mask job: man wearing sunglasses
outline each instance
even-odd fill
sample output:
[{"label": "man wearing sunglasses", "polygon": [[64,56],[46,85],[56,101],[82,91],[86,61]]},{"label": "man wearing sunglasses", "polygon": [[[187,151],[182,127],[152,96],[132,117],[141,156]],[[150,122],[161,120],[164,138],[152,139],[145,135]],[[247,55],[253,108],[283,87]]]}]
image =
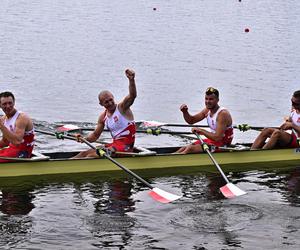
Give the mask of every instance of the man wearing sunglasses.
[{"label": "man wearing sunglasses", "polygon": [[6,162],[9,160],[3,159],[4,157],[12,158],[30,158],[34,145],[34,132],[33,123],[30,117],[28,117],[24,112],[19,112],[15,107],[15,99],[14,95],[10,92],[7,91],[0,93],[0,106],[3,112],[4,112],[4,116],[0,117],[0,130],[2,133],[2,137],[0,140],[0,157],[3,157],[0,161],[1,162]]},{"label": "man wearing sunglasses", "polygon": [[[135,72],[130,69],[126,69],[125,72],[126,75],[129,80],[129,94],[119,103],[115,102],[113,94],[109,91],[105,90],[101,92],[98,96],[100,106],[104,107],[104,111],[100,115],[95,130],[86,137],[85,139],[90,142],[95,142],[99,138],[105,127],[109,130],[113,139],[113,142],[105,145],[107,148],[113,152],[132,152],[135,140],[135,134],[136,130],[133,113],[130,108],[134,101],[137,95],[136,87],[135,82]],[[89,149],[89,150],[81,152],[73,158],[98,157],[94,149]],[[81,135],[77,135],[79,142]]]},{"label": "man wearing sunglasses", "polygon": [[[251,148],[253,150],[258,149],[287,148],[285,147],[291,148],[295,148],[299,147],[300,125],[300,90],[294,92],[292,98],[291,97],[292,110],[290,115],[285,121],[279,128],[280,129],[274,128],[267,128],[263,129],[259,136],[255,140]],[[292,130],[292,133],[287,132],[288,130]],[[267,141],[268,137],[270,139]]]},{"label": "man wearing sunglasses", "polygon": [[[181,105],[180,109],[186,122],[189,124],[193,124],[201,121],[206,118],[210,131],[200,128],[193,128],[192,131],[193,133],[197,133],[206,137],[207,138],[203,140],[210,146],[210,148],[217,151],[219,147],[228,146],[231,144],[233,137],[232,119],[231,115],[227,109],[218,105],[219,99],[219,91],[212,87],[208,87],[205,93],[205,108],[201,111],[195,115],[191,115],[188,111],[188,106],[185,104]],[[192,144],[183,147],[179,149],[176,153],[182,153],[182,154],[203,152],[202,143],[198,140]]]}]

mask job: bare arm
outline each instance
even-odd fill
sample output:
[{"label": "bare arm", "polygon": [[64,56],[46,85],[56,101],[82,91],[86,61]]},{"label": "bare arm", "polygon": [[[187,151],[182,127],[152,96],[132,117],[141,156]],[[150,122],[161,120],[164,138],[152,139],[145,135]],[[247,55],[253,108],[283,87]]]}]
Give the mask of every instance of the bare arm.
[{"label": "bare arm", "polygon": [[[9,141],[7,141],[7,139],[2,135],[2,138],[0,140],[0,149],[9,145]],[[0,119],[0,127],[4,122],[4,116],[1,116]],[[2,133],[2,131],[0,128],[1,132]]]},{"label": "bare arm", "polygon": [[25,114],[20,114],[20,115],[16,121],[16,125],[15,132],[12,132],[4,126],[4,122],[1,120],[0,124],[0,128],[3,134],[3,139],[4,137],[7,142],[10,142],[16,145],[17,145],[22,143],[25,131],[26,128],[31,121],[30,120]]},{"label": "bare arm", "polygon": [[202,120],[207,116],[208,110],[206,108],[201,111],[198,113],[194,115],[191,115],[188,111],[188,106],[186,104],[182,104],[180,108],[180,109],[183,114],[184,120],[189,124],[193,124],[198,122]]},{"label": "bare arm", "polygon": [[15,132],[12,132],[4,126],[4,122],[5,121],[1,120],[0,125],[0,130],[2,131],[4,144],[5,142],[9,143],[9,142],[17,145],[21,143],[22,143],[23,138],[24,136],[25,130],[27,123],[28,122],[27,117],[22,114],[20,114],[20,115],[16,122],[16,128]]},{"label": "bare arm", "polygon": [[103,112],[99,117],[97,124],[97,125],[94,131],[89,134],[86,138],[89,142],[95,142],[100,136],[103,131],[105,125],[104,120],[106,113],[107,112]]},{"label": "bare arm", "polygon": [[298,133],[299,136],[300,132],[300,127],[295,124],[290,120],[292,119],[289,119],[289,120],[283,123],[280,127],[280,129],[284,130],[288,130],[293,129]]},{"label": "bare arm", "polygon": [[205,136],[205,137],[215,141],[221,141],[223,138],[224,137],[226,128],[232,123],[230,115],[227,110],[224,110],[220,112],[217,119],[217,126],[216,133],[213,133],[208,131],[204,129],[198,128],[192,129],[193,132],[196,132],[200,134]]},{"label": "bare arm", "polygon": [[137,97],[137,93],[135,81],[135,73],[134,71],[130,69],[126,69],[125,72],[126,75],[129,80],[129,93],[119,104],[120,111],[123,113],[127,113],[126,112],[134,102],[135,98]]}]

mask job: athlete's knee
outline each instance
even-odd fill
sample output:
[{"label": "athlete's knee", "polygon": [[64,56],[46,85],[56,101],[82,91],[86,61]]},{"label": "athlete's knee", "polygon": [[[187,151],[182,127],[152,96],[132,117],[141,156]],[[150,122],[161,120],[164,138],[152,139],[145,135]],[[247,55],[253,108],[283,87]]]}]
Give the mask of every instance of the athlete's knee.
[{"label": "athlete's knee", "polygon": [[270,128],[264,128],[261,133],[261,135],[265,137],[269,137],[274,133],[274,129]]},{"label": "athlete's knee", "polygon": [[203,151],[200,149],[202,149],[201,145],[188,145],[186,148],[185,152],[188,153],[197,153]]},{"label": "athlete's knee", "polygon": [[271,138],[278,139],[281,137],[282,132],[280,130],[277,130],[273,131],[273,132],[271,136]]}]

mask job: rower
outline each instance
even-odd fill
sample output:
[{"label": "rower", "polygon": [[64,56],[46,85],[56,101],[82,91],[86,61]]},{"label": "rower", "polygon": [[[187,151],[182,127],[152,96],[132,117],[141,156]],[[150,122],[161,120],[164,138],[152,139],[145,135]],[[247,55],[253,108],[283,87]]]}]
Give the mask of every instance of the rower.
[{"label": "rower", "polygon": [[[14,95],[10,92],[2,92],[0,95],[0,106],[3,111],[5,115],[0,118],[0,129],[2,133],[2,137],[0,141],[0,157],[23,158],[27,158],[31,157],[32,152],[34,145],[34,130],[33,123],[30,117],[24,113],[16,110],[15,105],[15,99]],[[4,159],[0,159],[0,162],[7,162],[8,160]]]},{"label": "rower", "polygon": [[[219,91],[212,87],[208,87],[205,93],[205,108],[201,111],[195,115],[191,115],[188,111],[188,106],[185,104],[181,105],[180,109],[186,122],[189,124],[193,124],[201,121],[206,118],[210,131],[204,129],[198,128],[192,128],[192,132],[207,137],[203,141],[214,151],[218,151],[219,147],[229,146],[231,143],[233,138],[233,134],[232,119],[231,115],[227,109],[218,105],[219,99]],[[182,153],[182,154],[203,152],[203,149],[200,140],[197,141],[189,145],[183,147],[179,149],[176,153]]]},{"label": "rower", "polygon": [[[292,110],[290,116],[286,118],[284,123],[278,128],[264,128],[255,140],[251,147],[252,150],[259,149],[287,148],[299,148],[298,138],[300,137],[300,90],[293,92],[291,100],[292,106]],[[287,132],[289,130],[293,131],[291,133]]]},{"label": "rower", "polygon": [[[136,127],[135,125],[133,113],[130,108],[134,101],[137,95],[136,87],[135,82],[135,72],[130,69],[126,69],[125,73],[129,81],[129,93],[119,104],[115,103],[113,94],[109,91],[105,90],[100,92],[98,96],[99,104],[104,107],[104,112],[103,110],[98,119],[97,125],[94,131],[88,135],[85,139],[89,142],[95,142],[99,138],[105,127],[109,130],[113,139],[113,142],[105,145],[106,148],[112,152],[132,152],[134,147]],[[96,150],[90,149],[79,153],[72,158],[98,157]],[[79,141],[85,141],[81,139],[81,135],[78,134],[77,137]]]}]

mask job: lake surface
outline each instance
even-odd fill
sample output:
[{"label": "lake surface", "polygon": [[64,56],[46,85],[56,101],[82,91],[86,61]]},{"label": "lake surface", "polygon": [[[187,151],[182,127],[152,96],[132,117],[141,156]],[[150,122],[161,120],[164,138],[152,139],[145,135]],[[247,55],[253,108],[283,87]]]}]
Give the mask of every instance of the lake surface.
[{"label": "lake surface", "polygon": [[[136,120],[154,120],[163,122],[184,123],[179,107],[183,103],[187,103],[192,113],[202,110],[204,103],[204,91],[209,85],[220,89],[220,104],[230,110],[235,124],[247,123],[253,126],[279,126],[291,108],[290,99],[293,92],[299,88],[299,76],[300,56],[299,44],[300,2],[295,0],[267,0],[263,1],[237,0],[148,1],[46,0],[41,1],[1,0],[0,8],[0,91],[11,90],[16,96],[16,107],[30,115],[38,128],[51,131],[59,123],[71,123],[79,125],[94,125],[101,110],[96,96],[102,89],[110,89],[119,101],[128,93],[128,81],[123,71],[128,67],[135,69],[138,96],[133,106]],[[175,193],[182,193],[185,198],[173,204],[163,205],[153,202],[142,185],[125,176],[107,179],[100,176],[71,177],[30,180],[0,180],[0,228],[1,234],[0,249],[122,249],[294,249],[300,246],[299,235],[300,226],[299,207],[299,169],[285,173],[271,172],[243,172],[239,175],[228,175],[233,182],[247,191],[248,195],[232,200],[224,200],[217,191],[222,182],[218,175],[200,174],[181,176],[148,176],[149,181]],[[37,148],[42,151],[73,150],[86,148],[73,142],[61,141],[37,134]],[[179,137],[138,135],[137,144],[142,146],[173,145],[183,145],[189,141]],[[235,142],[252,141],[258,135],[256,131],[235,132]],[[104,139],[110,138],[105,134]]]}]

